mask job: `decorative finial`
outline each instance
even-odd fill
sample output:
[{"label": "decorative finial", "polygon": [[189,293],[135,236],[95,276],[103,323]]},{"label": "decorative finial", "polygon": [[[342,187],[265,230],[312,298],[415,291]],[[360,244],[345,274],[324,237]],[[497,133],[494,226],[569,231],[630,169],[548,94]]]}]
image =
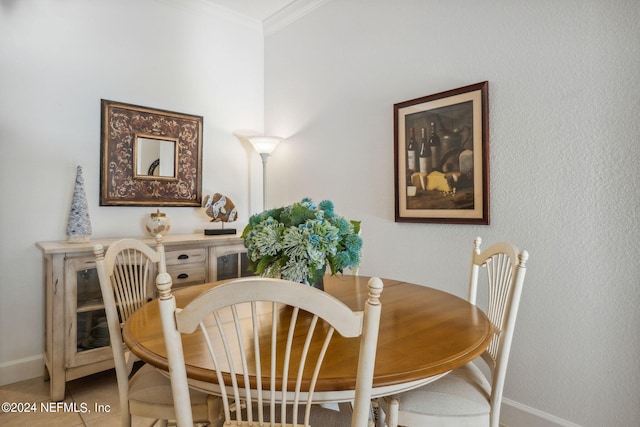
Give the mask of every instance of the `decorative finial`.
[{"label": "decorative finial", "polygon": [[474,252],[477,254],[481,253],[480,252],[480,248],[482,241],[481,236],[480,238],[479,236],[474,239]]},{"label": "decorative finial", "polygon": [[368,302],[372,305],[379,305],[380,303],[379,299],[384,286],[382,280],[377,277],[373,277],[369,279],[368,284],[369,294],[369,298]]},{"label": "decorative finial", "polygon": [[159,298],[162,300],[170,299],[172,295],[171,296],[172,280],[170,274],[166,273],[161,273],[157,275],[156,282],[156,286],[159,292]]},{"label": "decorative finial", "polygon": [[97,260],[100,260],[104,259],[104,247],[100,244],[96,244],[93,249],[94,255],[95,255]]}]

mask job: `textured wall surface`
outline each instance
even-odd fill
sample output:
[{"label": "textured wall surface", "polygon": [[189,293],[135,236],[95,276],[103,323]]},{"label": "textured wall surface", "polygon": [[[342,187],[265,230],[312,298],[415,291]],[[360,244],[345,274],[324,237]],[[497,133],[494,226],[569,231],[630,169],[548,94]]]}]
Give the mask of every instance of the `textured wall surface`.
[{"label": "textured wall surface", "polygon": [[[241,214],[246,222],[251,202],[248,178],[252,152],[246,150],[231,133],[248,125],[261,128],[263,116],[263,39],[261,25],[249,25],[197,1],[175,2],[160,0],[86,2],[77,0],[59,2],[2,0],[0,4],[0,186],[3,201],[0,205],[0,290],[0,384],[42,375],[43,285],[42,256],[34,242],[66,239],[66,228],[72,197],[77,166],[82,165],[93,237],[143,236],[144,218],[156,208],[99,206],[100,118],[100,98],[204,116],[203,146],[203,192],[224,192],[241,207]],[[200,208],[166,208],[174,233],[202,232],[209,219]]]},{"label": "textured wall surface", "polygon": [[[39,361],[42,351],[42,262],[35,241],[64,239],[76,167],[82,164],[94,237],[143,234],[142,221],[151,209],[99,207],[99,98],[103,98],[204,115],[204,189],[225,192],[247,213],[259,210],[260,162],[256,155],[244,149],[230,133],[236,129],[262,127],[264,77],[266,131],[287,137],[269,161],[268,205],[281,205],[305,196],[333,199],[339,213],[362,220],[365,249],[361,273],[401,278],[465,295],[471,239],[480,234],[486,243],[508,239],[531,253],[505,394],[506,398],[584,426],[634,426],[640,418],[639,310],[640,299],[638,162],[640,125],[640,5],[634,0],[611,2],[591,0],[537,1],[334,0],[266,39],[264,76],[262,29],[212,11],[202,1],[172,2],[168,0],[61,2],[0,0],[0,187],[0,236],[0,383],[24,361]],[[465,226],[394,223],[393,218],[393,104],[484,80],[490,81],[491,180],[491,226]],[[207,219],[199,209],[167,208],[175,233],[197,231]]]},{"label": "textured wall surface", "polygon": [[[478,234],[488,243],[506,239],[529,251],[531,255],[505,392],[505,397],[564,420],[586,426],[632,426],[640,420],[640,375],[638,330],[640,322],[639,218],[640,196],[637,175],[640,133],[640,4],[635,1],[434,1],[426,0],[384,1],[343,0],[330,2],[304,18],[265,39],[265,121],[268,132],[289,138],[278,147],[270,162],[268,206],[282,205],[304,196],[335,201],[337,212],[363,221],[364,257],[361,274],[400,278],[465,295],[472,239]],[[408,224],[394,223],[393,104],[485,80],[489,81],[491,152],[491,226]]]}]

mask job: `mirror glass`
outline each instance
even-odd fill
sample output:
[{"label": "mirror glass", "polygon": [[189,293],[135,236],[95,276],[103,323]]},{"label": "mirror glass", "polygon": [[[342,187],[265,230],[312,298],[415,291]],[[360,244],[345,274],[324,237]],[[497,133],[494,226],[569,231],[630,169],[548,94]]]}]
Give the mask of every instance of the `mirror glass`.
[{"label": "mirror glass", "polygon": [[175,164],[177,143],[173,140],[167,140],[136,136],[136,176],[141,177],[147,176],[160,177],[175,178]]}]

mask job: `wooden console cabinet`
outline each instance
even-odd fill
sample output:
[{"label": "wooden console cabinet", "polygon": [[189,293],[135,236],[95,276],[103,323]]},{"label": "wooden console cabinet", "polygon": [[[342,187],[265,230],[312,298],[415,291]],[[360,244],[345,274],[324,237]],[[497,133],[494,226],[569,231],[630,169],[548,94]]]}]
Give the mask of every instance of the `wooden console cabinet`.
[{"label": "wooden console cabinet", "polygon": [[[46,267],[44,284],[45,298],[44,355],[46,373],[50,381],[50,396],[53,401],[64,400],[66,382],[113,367],[112,353],[109,347],[109,337],[95,264],[94,245],[101,244],[106,248],[120,238],[93,240],[89,243],[73,244],[60,241],[38,242],[37,246],[43,253]],[[194,235],[168,235],[164,241],[168,274],[172,276],[174,288],[230,278],[252,275],[247,269],[246,251],[241,238],[237,236],[208,236]],[[149,299],[155,295],[155,286],[152,277],[147,287]],[[139,238],[144,242],[155,248],[155,238]]]}]

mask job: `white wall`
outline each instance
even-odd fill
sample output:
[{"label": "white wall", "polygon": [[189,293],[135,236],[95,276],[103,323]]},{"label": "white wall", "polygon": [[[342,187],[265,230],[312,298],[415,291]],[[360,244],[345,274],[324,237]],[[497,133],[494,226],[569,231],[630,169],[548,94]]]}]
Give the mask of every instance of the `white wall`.
[{"label": "white wall", "polygon": [[[571,422],[586,426],[633,426],[640,418],[640,375],[638,327],[640,323],[639,196],[637,173],[640,127],[640,3],[631,0],[612,2],[592,0],[536,1],[335,0],[265,39],[265,125],[268,133],[290,138],[279,146],[270,161],[268,206],[284,205],[305,196],[335,201],[337,211],[351,218],[363,220],[364,260],[360,273],[404,279],[464,295],[473,236],[481,235],[486,243],[507,239],[531,253],[505,392],[505,396],[560,424]],[[394,223],[393,104],[485,80],[489,81],[491,152],[491,226],[408,224]]]},{"label": "white wall", "polygon": [[[288,137],[269,161],[269,205],[282,205],[304,196],[333,199],[339,212],[364,221],[365,259],[360,272],[404,279],[464,295],[471,239],[480,234],[487,243],[507,239],[530,251],[531,256],[505,393],[508,399],[584,426],[632,426],[640,417],[640,373],[638,336],[640,293],[638,194],[637,170],[640,96],[640,6],[634,1],[512,1],[342,0],[332,1],[266,39],[265,93],[267,133]],[[35,241],[64,239],[77,164],[83,165],[94,237],[143,234],[141,220],[153,208],[99,207],[99,99],[104,98],[204,116],[204,190],[227,193],[244,211],[244,217],[259,209],[259,158],[239,144],[230,132],[244,128],[261,129],[263,117],[263,42],[261,25],[236,18],[198,0],[178,3],[166,0],[69,1],[0,0],[0,233],[0,384],[41,374],[42,334],[42,260]],[[492,226],[458,226],[393,223],[393,103],[485,80],[490,82]],[[166,208],[176,233],[200,231],[207,218],[196,208]]]},{"label": "white wall", "polygon": [[[261,23],[239,18],[201,1],[125,0],[68,1],[2,0],[0,5],[0,186],[2,197],[0,213],[0,385],[42,374],[43,312],[43,260],[34,242],[66,239],[66,228],[77,165],[82,165],[94,237],[143,236],[142,219],[155,208],[99,206],[100,98],[204,116],[203,187],[205,194],[218,191],[228,195],[240,209],[239,227],[246,223],[250,210],[261,206],[261,199],[250,193],[249,176],[257,178],[261,172],[259,157],[244,147],[231,133],[245,127],[261,130],[263,118],[263,38]],[[166,208],[174,233],[201,232],[209,219],[199,208]]]}]

